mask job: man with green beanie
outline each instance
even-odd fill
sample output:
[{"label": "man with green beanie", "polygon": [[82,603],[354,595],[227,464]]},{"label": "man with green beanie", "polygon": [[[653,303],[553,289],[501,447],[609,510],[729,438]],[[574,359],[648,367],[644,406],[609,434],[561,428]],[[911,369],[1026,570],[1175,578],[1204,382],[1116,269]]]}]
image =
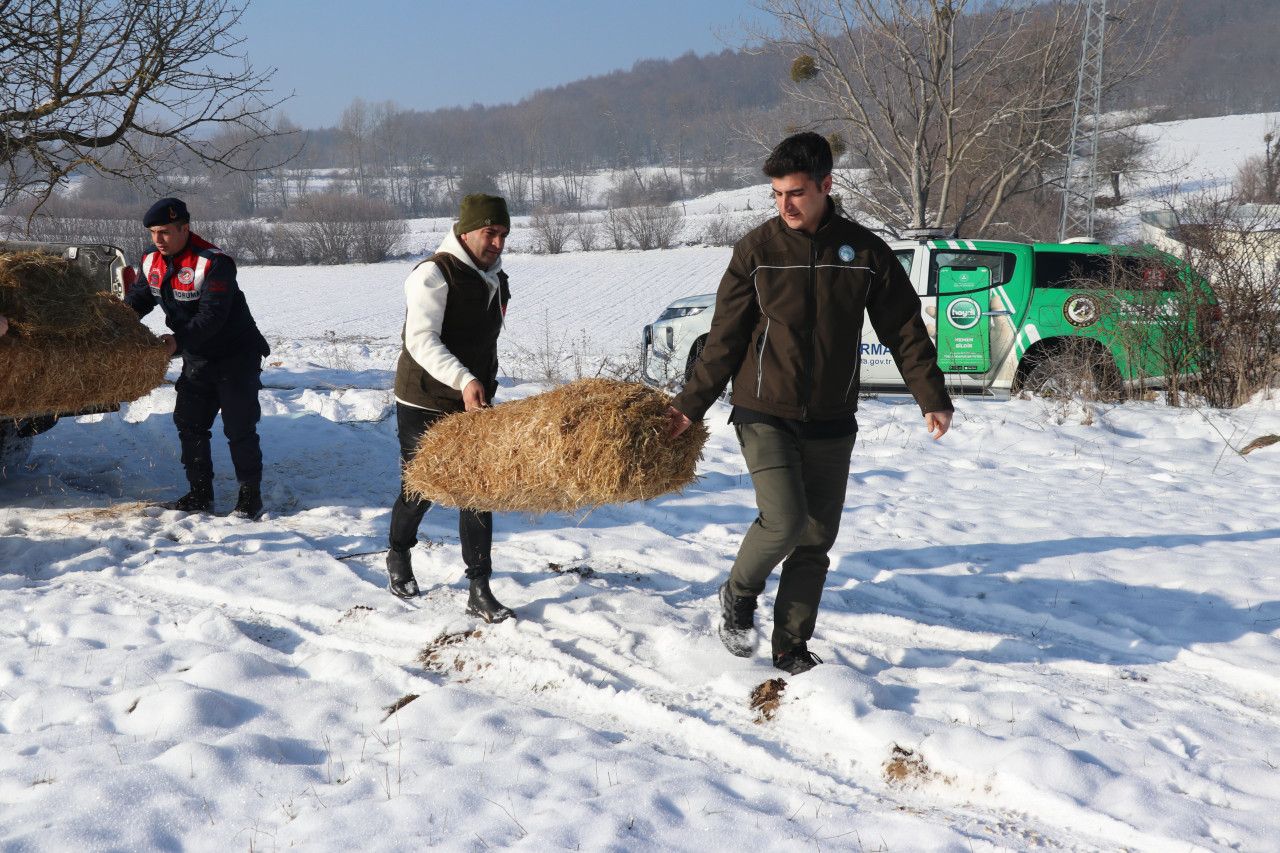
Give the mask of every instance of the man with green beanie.
[{"label": "man with green beanie", "polygon": [[[436,253],[416,266],[405,281],[407,311],[395,381],[397,424],[402,464],[410,459],[424,431],[449,412],[474,411],[489,405],[497,388],[497,342],[509,298],[508,278],[501,268],[500,257],[510,230],[510,218],[504,198],[474,193],[463,198],[458,219]],[[490,588],[493,514],[463,509],[459,513],[459,535],[470,588],[467,612],[488,622],[498,622],[516,615],[497,601]],[[431,502],[407,497],[403,484],[392,510],[387,561],[390,592],[401,598],[413,598],[420,592],[411,565],[410,549],[417,543],[418,527]]]}]

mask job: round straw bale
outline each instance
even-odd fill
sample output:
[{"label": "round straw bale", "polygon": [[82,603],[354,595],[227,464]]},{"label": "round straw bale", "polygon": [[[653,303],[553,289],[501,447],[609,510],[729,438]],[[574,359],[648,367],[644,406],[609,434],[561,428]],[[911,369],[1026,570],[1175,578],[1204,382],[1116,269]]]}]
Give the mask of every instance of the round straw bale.
[{"label": "round straw bale", "polygon": [[141,397],[163,383],[169,359],[165,345],[140,323],[134,311],[106,293],[95,292],[85,298],[96,321],[92,326],[77,326],[67,335],[42,325],[39,332],[31,332],[32,326],[13,323],[8,334],[0,338],[0,418],[12,419],[105,408]]},{"label": "round straw bale", "polygon": [[90,276],[71,262],[59,256],[35,251],[0,254],[0,312],[10,320],[11,330],[28,335],[56,334],[61,336],[76,335],[93,335],[102,324],[101,301],[95,298],[99,290]]},{"label": "round straw bale", "polygon": [[648,499],[682,489],[694,480],[696,465],[709,434],[704,424],[697,422],[676,439],[667,438],[669,396],[642,384],[586,378],[542,394],[474,412],[447,415],[425,433],[403,474],[408,494],[451,506],[480,510],[539,513],[568,512],[606,504]]}]

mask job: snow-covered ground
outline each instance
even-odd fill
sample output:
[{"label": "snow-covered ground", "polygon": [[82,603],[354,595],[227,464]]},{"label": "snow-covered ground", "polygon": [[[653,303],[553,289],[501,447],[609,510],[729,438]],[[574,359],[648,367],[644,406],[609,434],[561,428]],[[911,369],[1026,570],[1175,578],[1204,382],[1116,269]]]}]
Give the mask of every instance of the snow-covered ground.
[{"label": "snow-covered ground", "polygon": [[[409,262],[368,266],[242,269],[253,312],[274,346],[263,390],[267,515],[257,523],[164,511],[150,504],[183,489],[169,385],[114,414],[67,421],[37,440],[30,464],[0,481],[0,850],[458,849],[719,850],[1276,850],[1280,831],[1280,523],[1280,443],[1241,456],[1232,449],[1280,431],[1280,402],[1262,398],[1235,411],[960,399],[954,432],[933,443],[908,399],[864,400],[847,504],[812,648],[827,662],[795,678],[724,651],[715,635],[715,592],[754,513],[754,498],[722,404],[713,409],[700,480],[682,494],[573,517],[498,516],[495,591],[521,618],[492,627],[465,616],[455,512],[432,510],[414,557],[425,596],[405,604],[386,593],[381,551],[398,474],[390,388]],[[676,297],[715,289],[729,250],[686,248],[661,252],[509,253],[513,298],[503,339],[503,402],[538,392],[549,363],[563,372],[638,351],[640,328]],[[214,432],[219,509],[235,500],[225,442]],[[751,708],[752,691],[779,675],[786,681],[775,707]],[[737,203],[724,197],[689,203],[702,216]],[[772,587],[757,620],[771,627]]]},{"label": "snow-covered ground", "polygon": [[[381,553],[397,474],[390,386],[403,264],[366,268],[245,271],[250,302],[278,348],[263,378],[268,515],[259,523],[167,512],[144,504],[182,489],[169,386],[115,414],[70,421],[38,439],[31,465],[0,483],[0,849],[489,849],[1028,849],[1272,849],[1280,831],[1280,576],[1275,567],[1280,445],[1239,457],[1228,448],[1280,430],[1278,404],[1263,400],[1233,412],[1168,409],[1153,403],[1064,411],[1040,400],[961,400],[955,432],[934,444],[907,400],[866,400],[842,530],[813,647],[827,663],[787,682],[771,720],[749,706],[753,689],[780,674],[763,658],[733,659],[714,636],[714,593],[753,514],[753,493],[720,405],[698,483],[681,495],[572,517],[498,517],[496,591],[522,618],[489,628],[465,616],[454,512],[434,509],[415,557],[426,597],[405,605],[385,592]],[[507,259],[515,291],[507,332],[535,341],[542,318],[521,319],[523,306],[619,306],[602,330],[630,337],[679,282],[718,277],[722,249]],[[215,437],[220,508],[234,500],[224,442]],[[499,400],[533,394],[541,386],[507,377]]]}]

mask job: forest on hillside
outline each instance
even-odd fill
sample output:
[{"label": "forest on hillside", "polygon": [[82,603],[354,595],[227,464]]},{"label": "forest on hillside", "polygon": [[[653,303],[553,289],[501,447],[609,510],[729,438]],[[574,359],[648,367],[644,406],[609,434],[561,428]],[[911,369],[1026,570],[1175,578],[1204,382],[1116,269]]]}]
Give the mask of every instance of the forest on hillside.
[{"label": "forest on hillside", "polygon": [[[335,127],[301,128],[289,118],[287,101],[272,114],[264,137],[213,139],[236,154],[211,164],[176,156],[166,172],[146,181],[121,179],[110,158],[137,154],[105,152],[100,169],[79,171],[71,194],[61,190],[42,213],[64,217],[113,218],[160,192],[179,192],[199,206],[207,218],[286,218],[309,215],[295,209],[313,195],[336,192],[362,198],[362,217],[447,216],[465,192],[481,190],[504,194],[516,212],[581,210],[602,200],[588,197],[589,176],[604,170],[630,178],[615,181],[605,201],[611,205],[659,204],[753,181],[762,152],[779,137],[796,128],[813,127],[841,141],[844,166],[857,167],[887,158],[887,153],[850,139],[847,114],[823,111],[829,104],[797,97],[795,46],[774,32],[743,47],[708,55],[636,62],[631,68],[538,91],[516,103],[421,111],[401,109],[392,100],[348,103]],[[1107,65],[1124,69],[1107,92],[1104,109],[1140,114],[1144,122],[1280,109],[1280,87],[1275,86],[1276,44],[1280,44],[1280,2],[1266,0],[1118,0],[1107,47]],[[1038,138],[1017,145],[1060,147],[1070,113],[1059,104]],[[1075,49],[1069,36],[1062,40],[1059,91],[1074,90]],[[1049,39],[1055,14],[1075,3],[1047,2],[1028,6]],[[1014,176],[1016,186],[1050,185],[1042,175],[1049,158]],[[942,202],[936,214],[950,221],[974,214]],[[970,34],[981,29],[986,5],[965,14]],[[991,202],[980,198],[974,210],[992,212]],[[776,0],[768,5],[783,9],[793,4]],[[892,80],[897,69],[886,67],[883,76]],[[30,212],[19,203],[10,212]]]}]

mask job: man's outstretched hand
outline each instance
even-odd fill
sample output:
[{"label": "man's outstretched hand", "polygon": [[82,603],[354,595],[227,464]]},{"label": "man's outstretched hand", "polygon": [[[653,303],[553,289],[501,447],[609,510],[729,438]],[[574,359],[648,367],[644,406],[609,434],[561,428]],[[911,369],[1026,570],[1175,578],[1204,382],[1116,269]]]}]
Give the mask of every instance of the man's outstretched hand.
[{"label": "man's outstretched hand", "polygon": [[680,435],[690,427],[691,423],[690,419],[680,411],[671,406],[667,408],[668,427],[667,434],[669,439],[674,439]]},{"label": "man's outstretched hand", "polygon": [[927,429],[935,440],[939,439],[948,432],[952,421],[953,412],[949,411],[939,411],[925,414],[925,424]]}]

